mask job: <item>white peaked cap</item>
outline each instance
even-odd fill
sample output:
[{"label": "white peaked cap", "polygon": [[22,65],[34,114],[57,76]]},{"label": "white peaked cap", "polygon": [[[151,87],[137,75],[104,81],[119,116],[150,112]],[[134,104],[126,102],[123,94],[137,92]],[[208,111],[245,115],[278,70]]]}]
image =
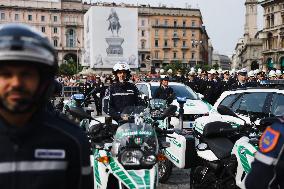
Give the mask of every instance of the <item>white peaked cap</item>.
[{"label": "white peaked cap", "polygon": [[278,76],[282,75],[281,70],[276,70],[275,74]]},{"label": "white peaked cap", "polygon": [[216,73],[216,70],[215,69],[212,69],[207,73],[214,74]]},{"label": "white peaked cap", "polygon": [[248,72],[248,77],[250,77],[254,76],[254,70],[253,72],[252,70]]},{"label": "white peaked cap", "polygon": [[273,70],[272,69],[269,73],[269,77],[276,76],[276,72]]}]

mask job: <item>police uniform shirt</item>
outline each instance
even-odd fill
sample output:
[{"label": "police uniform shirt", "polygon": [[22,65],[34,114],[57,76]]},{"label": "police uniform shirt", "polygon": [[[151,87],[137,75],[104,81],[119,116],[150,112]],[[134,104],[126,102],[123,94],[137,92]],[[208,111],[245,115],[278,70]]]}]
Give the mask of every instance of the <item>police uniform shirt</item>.
[{"label": "police uniform shirt", "polygon": [[252,188],[256,188],[260,189],[269,188],[269,184],[273,188],[284,188],[284,156],[283,152],[281,157],[281,151],[284,150],[284,120],[282,117],[279,122],[275,122],[271,127],[267,127],[261,137],[259,144],[259,151],[255,155],[255,161],[252,163],[251,170],[247,177],[245,181],[246,187],[248,189]]}]

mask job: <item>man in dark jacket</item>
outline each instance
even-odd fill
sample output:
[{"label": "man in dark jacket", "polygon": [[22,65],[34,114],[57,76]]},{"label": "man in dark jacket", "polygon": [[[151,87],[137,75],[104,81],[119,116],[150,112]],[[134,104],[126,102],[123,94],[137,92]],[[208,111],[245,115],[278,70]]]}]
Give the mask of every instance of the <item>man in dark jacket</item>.
[{"label": "man in dark jacket", "polygon": [[139,92],[136,86],[132,83],[128,82],[129,79],[131,75],[130,74],[130,69],[129,65],[125,62],[119,62],[113,66],[113,73],[115,76],[115,82],[108,88],[106,92],[107,100],[106,99],[107,106],[105,110],[104,111],[110,115],[113,119],[117,121],[121,120],[121,114],[126,107],[131,106],[135,106],[139,105],[139,100],[138,96]]},{"label": "man in dark jacket", "polygon": [[1,25],[0,32],[0,142],[0,186],[4,189],[87,189],[93,188],[92,177],[90,163],[90,145],[84,133],[78,126],[74,125],[54,114],[46,111],[45,106],[52,92],[53,82],[57,68],[56,53],[52,46],[44,35],[35,31],[28,26],[20,24]]},{"label": "man in dark jacket", "polygon": [[166,100],[168,104],[171,104],[173,101],[175,97],[175,95],[173,89],[168,85],[169,79],[166,75],[165,77],[161,78],[160,85],[160,86],[155,92],[153,96],[153,98],[162,99]]}]

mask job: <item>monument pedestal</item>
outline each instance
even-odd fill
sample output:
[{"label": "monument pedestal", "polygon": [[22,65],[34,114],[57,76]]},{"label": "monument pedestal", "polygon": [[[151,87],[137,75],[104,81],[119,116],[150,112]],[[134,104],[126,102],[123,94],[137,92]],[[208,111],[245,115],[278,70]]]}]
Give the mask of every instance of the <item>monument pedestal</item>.
[{"label": "monument pedestal", "polygon": [[124,40],[123,38],[119,37],[110,37],[105,39],[108,45],[109,45],[107,49],[106,50],[108,56],[123,56],[123,49],[121,45],[123,44]]}]

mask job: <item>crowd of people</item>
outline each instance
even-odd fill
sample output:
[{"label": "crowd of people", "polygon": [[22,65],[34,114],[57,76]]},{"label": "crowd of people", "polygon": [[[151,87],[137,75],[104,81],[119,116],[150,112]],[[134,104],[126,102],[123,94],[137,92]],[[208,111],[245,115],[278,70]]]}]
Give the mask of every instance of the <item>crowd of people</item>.
[{"label": "crowd of people", "polygon": [[[233,70],[229,71],[216,70],[212,69],[209,71],[198,69],[197,71],[192,68],[188,73],[184,74],[179,70],[175,73],[170,69],[165,72],[162,68],[158,74],[144,73],[134,74],[129,78],[130,82],[136,83],[143,81],[157,81],[161,77],[168,76],[170,81],[181,82],[193,89],[194,91],[203,95],[205,100],[212,104],[215,102],[224,91],[230,90],[238,88],[255,87],[260,85],[260,81],[267,80],[284,79],[284,74],[279,70],[272,70],[267,73],[264,71],[255,70],[253,71],[248,71],[246,68],[236,71]],[[115,77],[110,74],[98,74],[96,75],[92,75],[86,76],[82,75],[74,76],[58,76],[57,80],[64,86],[78,87],[80,92],[86,95],[95,88],[96,88],[94,97],[99,103],[104,95],[105,89],[109,86],[115,81]],[[101,114],[101,111],[98,113]]]}]

